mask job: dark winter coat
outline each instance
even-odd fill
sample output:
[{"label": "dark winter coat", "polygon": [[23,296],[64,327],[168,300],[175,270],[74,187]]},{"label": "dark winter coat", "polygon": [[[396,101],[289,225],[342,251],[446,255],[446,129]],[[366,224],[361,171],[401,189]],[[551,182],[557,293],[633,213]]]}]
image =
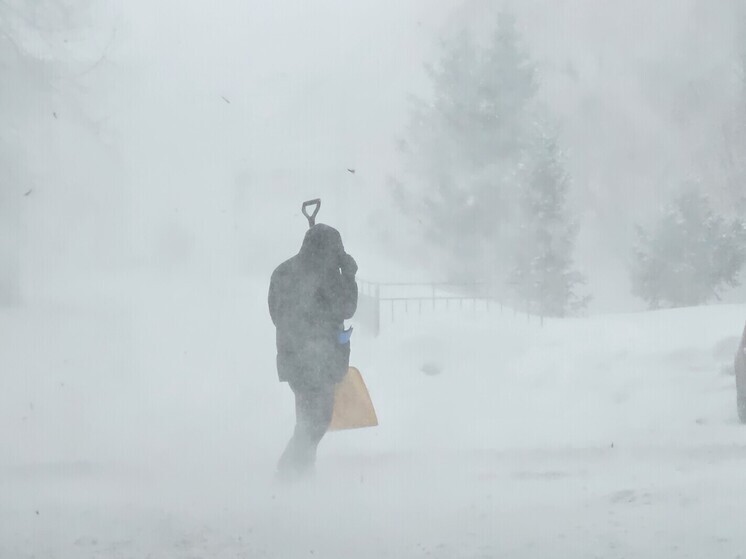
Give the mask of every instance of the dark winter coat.
[{"label": "dark winter coat", "polygon": [[318,223],[308,230],[299,253],[276,268],[271,279],[268,298],[270,315],[276,327],[277,363],[279,379],[298,387],[314,388],[339,382],[346,373],[349,365],[350,343],[339,344],[338,337],[343,328],[343,321],[352,317],[357,307],[358,290],[355,278],[357,266],[353,258],[345,253],[340,234],[334,228]]}]

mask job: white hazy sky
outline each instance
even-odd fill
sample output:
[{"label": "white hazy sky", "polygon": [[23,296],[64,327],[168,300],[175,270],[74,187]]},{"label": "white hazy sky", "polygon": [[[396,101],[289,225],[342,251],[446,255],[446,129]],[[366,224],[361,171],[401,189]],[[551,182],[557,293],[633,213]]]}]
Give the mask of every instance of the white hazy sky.
[{"label": "white hazy sky", "polygon": [[[277,2],[132,0],[115,7],[99,2],[73,38],[71,50],[79,59],[95,61],[103,51],[105,59],[82,77],[57,80],[53,106],[43,106],[25,129],[38,197],[26,210],[26,239],[38,261],[54,253],[60,266],[88,258],[91,247],[111,260],[111,245],[139,261],[164,263],[191,254],[200,267],[218,265],[226,254],[238,253],[242,269],[260,261],[263,267],[296,250],[305,225],[298,208],[303,199],[320,196],[325,200],[321,218],[341,228],[350,246],[365,247],[384,234],[386,254],[404,229],[386,197],[386,178],[402,174],[395,142],[406,124],[408,96],[429,94],[422,64],[436,60],[439,39],[467,24],[478,31],[488,27],[501,3],[451,0]],[[540,70],[541,97],[557,118],[583,226],[578,256],[596,291],[605,289],[607,280],[625,276],[625,260],[636,222],[648,216],[682,179],[720,172],[714,139],[732,106],[736,89],[733,2],[713,4],[698,0],[672,0],[619,2],[592,0],[529,0],[505,4],[516,12],[527,45]],[[623,278],[608,291],[627,291]],[[379,268],[374,275],[385,281],[389,274]]]}]

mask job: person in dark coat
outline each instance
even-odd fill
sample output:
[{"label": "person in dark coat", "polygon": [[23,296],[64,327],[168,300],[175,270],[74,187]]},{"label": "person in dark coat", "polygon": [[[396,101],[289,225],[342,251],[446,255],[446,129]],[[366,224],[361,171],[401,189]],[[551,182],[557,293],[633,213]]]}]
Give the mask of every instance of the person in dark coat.
[{"label": "person in dark coat", "polygon": [[315,462],[317,446],[328,428],[332,417],[334,402],[334,387],[346,374],[349,366],[350,344],[344,337],[344,320],[351,318],[357,308],[358,290],[355,278],[357,265],[353,257],[345,252],[341,237],[337,230],[324,224],[316,224],[307,231],[299,253],[277,267],[271,277],[268,301],[271,318],[276,328],[277,366],[279,381],[288,383],[295,395],[296,409],[296,424],[294,433],[279,461],[278,472],[281,477],[291,477],[311,471]]}]

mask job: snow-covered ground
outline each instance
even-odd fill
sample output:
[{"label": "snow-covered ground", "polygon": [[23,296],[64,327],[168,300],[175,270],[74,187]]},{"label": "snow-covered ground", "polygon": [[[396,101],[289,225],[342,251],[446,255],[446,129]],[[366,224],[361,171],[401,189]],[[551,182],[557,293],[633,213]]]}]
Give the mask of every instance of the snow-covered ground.
[{"label": "snow-covered ground", "polygon": [[332,558],[651,557],[738,557],[746,555],[746,429],[737,424],[732,359],[746,316],[746,304],[540,322],[505,309],[401,312],[372,339],[359,328],[354,336],[353,361],[363,372],[379,415],[379,428],[330,434],[321,445],[317,476],[312,482],[287,486],[273,483],[273,465],[293,427],[293,410],[290,390],[275,381],[273,330],[266,311],[264,282],[216,280],[171,281],[129,277],[123,284],[54,281],[55,288],[21,308],[0,311],[0,559],[312,557]]}]

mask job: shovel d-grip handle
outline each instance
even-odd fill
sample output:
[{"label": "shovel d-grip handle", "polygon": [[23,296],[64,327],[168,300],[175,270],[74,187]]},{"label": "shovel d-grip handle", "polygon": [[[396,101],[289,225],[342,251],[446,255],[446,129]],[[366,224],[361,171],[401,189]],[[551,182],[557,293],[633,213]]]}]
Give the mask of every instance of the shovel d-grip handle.
[{"label": "shovel d-grip handle", "polygon": [[[313,227],[315,224],[316,215],[317,215],[320,209],[321,203],[321,199],[316,199],[305,201],[302,205],[302,211],[303,215],[308,219],[309,227]],[[307,208],[311,206],[315,206],[313,213],[309,215]]]}]

